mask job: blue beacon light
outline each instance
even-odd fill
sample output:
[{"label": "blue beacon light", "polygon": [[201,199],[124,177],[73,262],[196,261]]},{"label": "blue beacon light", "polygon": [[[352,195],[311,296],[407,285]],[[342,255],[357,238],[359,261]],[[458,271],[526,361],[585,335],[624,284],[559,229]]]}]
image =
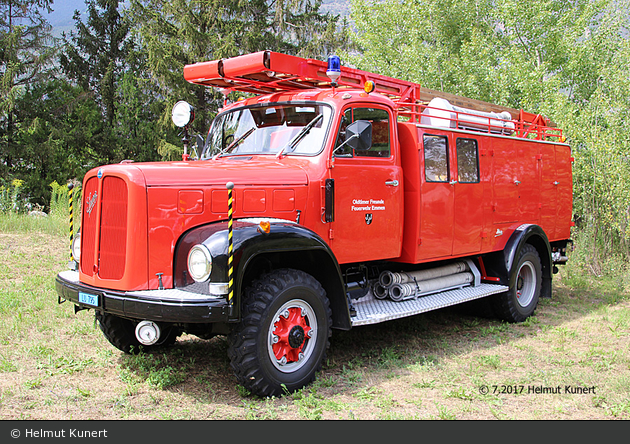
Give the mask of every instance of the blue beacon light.
[{"label": "blue beacon light", "polygon": [[332,55],[328,57],[328,65],[326,75],[331,79],[331,83],[333,87],[337,86],[337,80],[341,74],[341,66],[340,59],[337,55]]}]

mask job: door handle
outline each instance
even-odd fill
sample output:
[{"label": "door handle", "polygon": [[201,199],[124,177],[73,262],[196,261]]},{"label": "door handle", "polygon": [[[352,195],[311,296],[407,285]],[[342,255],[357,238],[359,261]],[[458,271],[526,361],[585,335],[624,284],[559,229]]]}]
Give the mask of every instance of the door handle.
[{"label": "door handle", "polygon": [[449,182],[450,185],[454,185],[458,183],[458,182],[457,180],[453,180]]},{"label": "door handle", "polygon": [[388,186],[392,186],[396,187],[399,186],[399,181],[397,180],[393,180],[391,181],[387,181],[384,183]]}]

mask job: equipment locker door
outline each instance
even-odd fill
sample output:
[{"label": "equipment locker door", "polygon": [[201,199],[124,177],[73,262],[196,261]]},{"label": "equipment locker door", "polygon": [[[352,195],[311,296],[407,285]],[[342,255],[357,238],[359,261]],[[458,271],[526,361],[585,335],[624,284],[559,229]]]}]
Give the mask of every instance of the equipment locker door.
[{"label": "equipment locker door", "polygon": [[372,146],[368,151],[354,152],[347,145],[335,151],[333,158],[334,166],[331,170],[331,176],[334,181],[334,220],[330,225],[331,231],[329,243],[340,263],[345,263],[396,258],[400,256],[402,245],[402,213],[403,209],[402,172],[396,153],[397,147],[393,142],[392,114],[385,109],[375,106],[371,107],[363,107],[346,108],[335,147],[339,147],[345,139],[345,126],[354,121],[365,120],[372,122]]},{"label": "equipment locker door", "polygon": [[553,185],[557,188],[557,199],[558,203],[557,214],[557,221],[555,229],[555,239],[565,239],[571,237],[570,229],[572,217],[573,187],[573,183],[571,165],[572,160],[570,147],[566,145],[556,145],[555,149],[556,155],[556,180]]},{"label": "equipment locker door", "polygon": [[555,236],[557,217],[557,193],[558,187],[554,184],[557,182],[556,163],[556,153],[555,146],[548,144],[541,145],[541,190],[540,195],[541,217],[541,226],[547,235],[549,240],[553,240]]}]

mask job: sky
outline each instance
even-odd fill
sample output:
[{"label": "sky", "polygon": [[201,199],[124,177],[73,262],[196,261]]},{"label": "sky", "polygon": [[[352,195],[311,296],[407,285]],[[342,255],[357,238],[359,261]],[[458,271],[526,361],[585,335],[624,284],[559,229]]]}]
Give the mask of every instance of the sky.
[{"label": "sky", "polygon": [[53,27],[68,26],[73,26],[75,21],[71,20],[75,10],[85,11],[85,4],[84,0],[54,0],[52,7],[53,11],[52,13],[47,15],[47,20]]}]

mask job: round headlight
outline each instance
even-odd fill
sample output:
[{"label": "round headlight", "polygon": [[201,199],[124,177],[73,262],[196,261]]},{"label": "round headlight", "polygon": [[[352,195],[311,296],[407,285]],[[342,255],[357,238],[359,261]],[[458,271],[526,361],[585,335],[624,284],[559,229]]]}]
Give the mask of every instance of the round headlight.
[{"label": "round headlight", "polygon": [[183,127],[191,123],[194,119],[194,111],[192,106],[188,103],[184,101],[178,101],[174,106],[172,110],[172,120],[174,124],[178,127]]},{"label": "round headlight", "polygon": [[209,278],[212,268],[212,257],[207,247],[201,243],[191,248],[188,255],[188,270],[191,277],[197,282],[204,282]]},{"label": "round headlight", "polygon": [[73,239],[71,245],[71,253],[74,260],[78,263],[80,262],[81,252],[81,238],[80,234],[77,234]]}]

